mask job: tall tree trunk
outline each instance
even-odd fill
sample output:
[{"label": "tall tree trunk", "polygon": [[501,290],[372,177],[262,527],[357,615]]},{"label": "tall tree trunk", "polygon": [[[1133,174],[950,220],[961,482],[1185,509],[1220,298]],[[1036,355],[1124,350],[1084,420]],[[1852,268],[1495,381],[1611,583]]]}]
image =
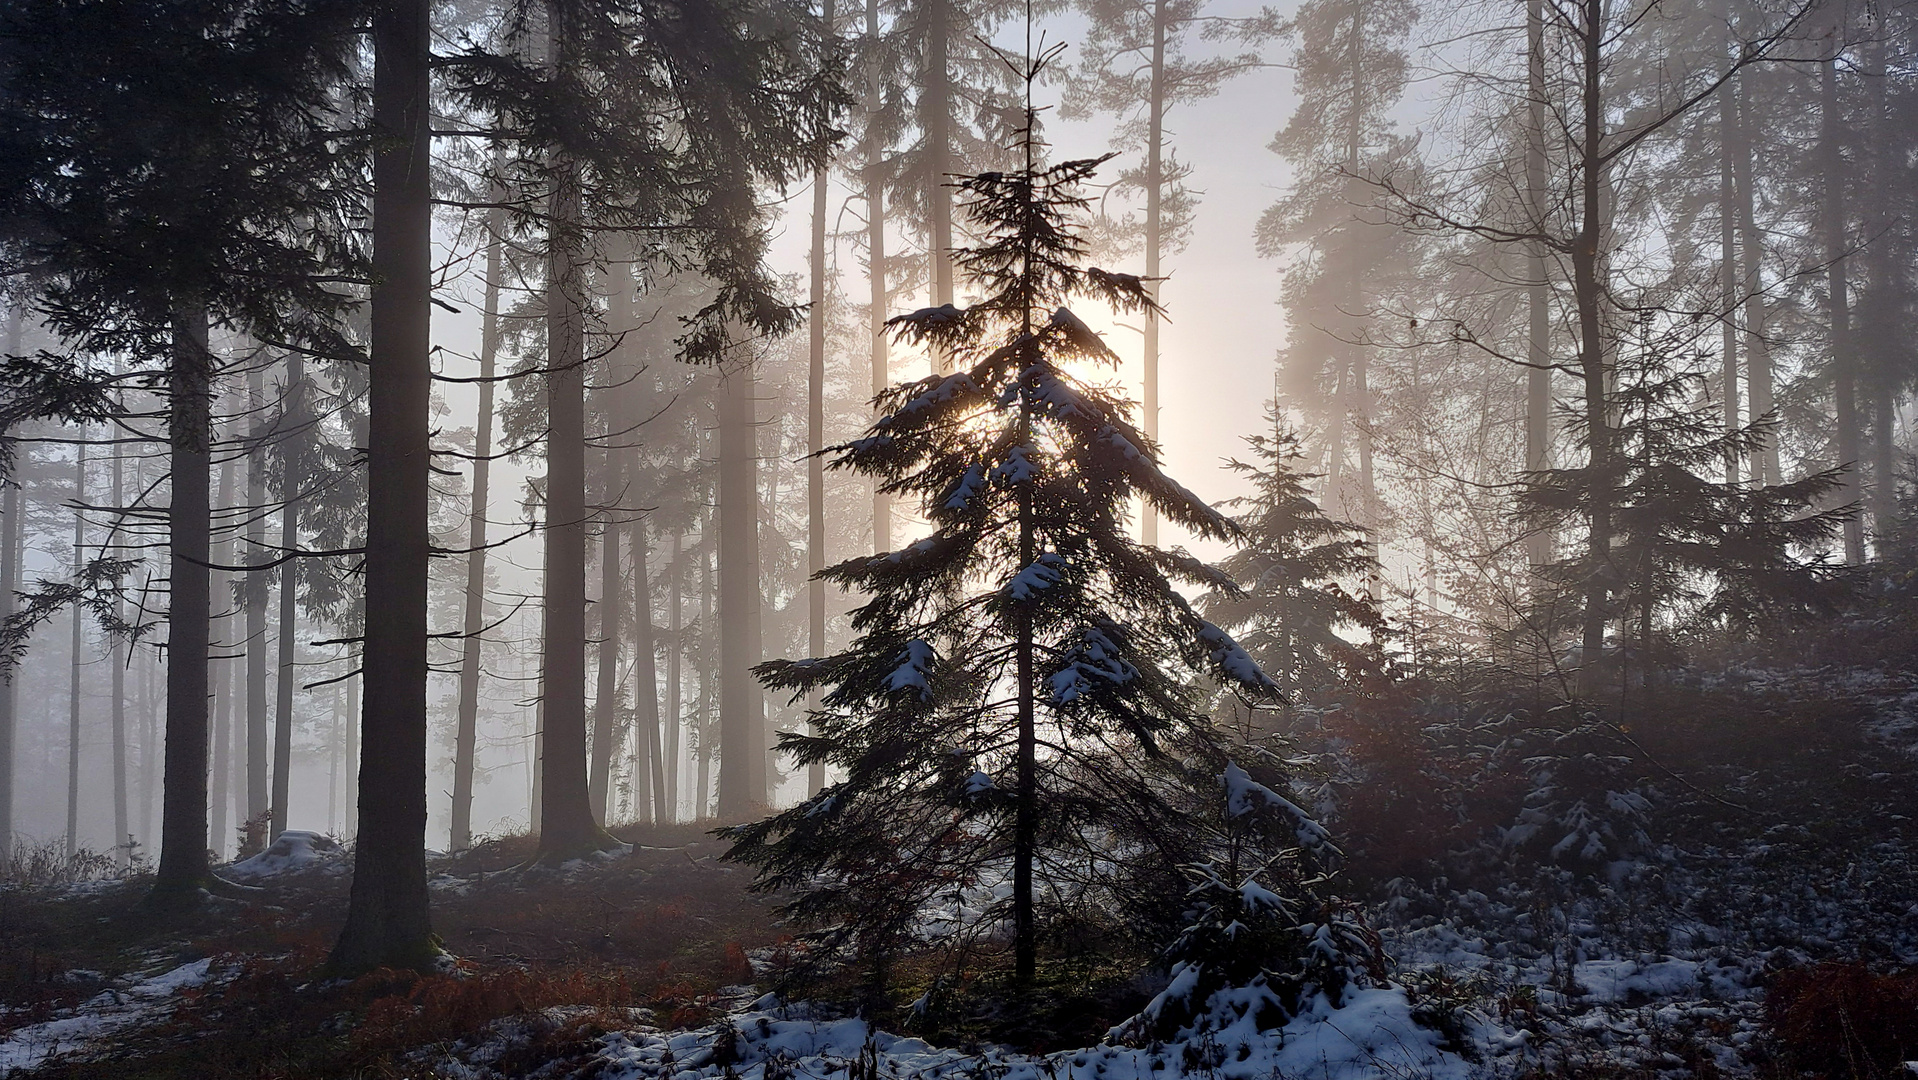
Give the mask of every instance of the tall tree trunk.
[{"label": "tall tree trunk", "polygon": [[[550,163],[546,305],[548,360],[547,520],[544,535],[544,622],[542,695],[545,704],[542,731],[540,857],[561,861],[616,844],[598,825],[589,793],[585,693],[585,591],[587,527],[585,497],[585,291],[578,164],[564,151],[554,151]],[[570,69],[567,6],[562,0],[547,0],[550,66],[560,79]]]},{"label": "tall tree trunk", "polygon": [[359,659],[361,671],[345,679],[345,727],[342,752],[346,765],[341,782],[341,800],[344,807],[340,826],[343,839],[357,836],[358,822],[360,735],[362,720],[360,685],[364,677],[364,656]]},{"label": "tall tree trunk", "polygon": [[[1860,350],[1861,365],[1867,374],[1872,396],[1872,484],[1870,502],[1874,556],[1885,559],[1898,525],[1894,395],[1899,379],[1898,313],[1902,299],[1893,247],[1895,232],[1891,199],[1869,199],[1866,269],[1873,309],[1867,348]],[[1900,161],[1894,161],[1893,142],[1899,121],[1888,110],[1886,46],[1881,33],[1866,45],[1864,81],[1868,91],[1868,115],[1864,121],[1867,176],[1871,191],[1890,191],[1898,182]]]},{"label": "tall tree trunk", "polygon": [[1581,66],[1581,125],[1578,166],[1580,185],[1580,224],[1571,255],[1580,334],[1579,361],[1583,386],[1588,455],[1587,563],[1578,687],[1581,697],[1595,698],[1602,688],[1605,630],[1608,616],[1612,525],[1613,474],[1608,355],[1602,325],[1603,214],[1602,197],[1606,181],[1603,148],[1605,107],[1601,79],[1604,43],[1603,0],[1581,0],[1582,21],[1578,28]]},{"label": "tall tree trunk", "polygon": [[208,319],[204,304],[182,303],[173,310],[169,384],[169,433],[171,468],[168,640],[167,646],[165,759],[161,851],[151,898],[163,902],[191,897],[211,882],[207,845],[208,666],[210,607],[210,538],[209,473],[213,364],[207,341]]},{"label": "tall tree trunk", "polygon": [[[882,106],[881,66],[875,58],[867,71],[864,180],[867,220],[871,394],[876,398],[889,385],[889,338],[885,325],[888,307],[885,228],[886,209],[879,113]],[[872,497],[873,552],[884,553],[891,548],[891,514],[889,497],[875,481]],[[879,39],[879,0],[868,0],[866,10],[866,33],[869,45],[877,54]]]},{"label": "tall tree trunk", "polygon": [[[1736,194],[1743,280],[1746,378],[1748,394],[1748,414],[1753,422],[1775,417],[1772,370],[1767,332],[1763,276],[1763,238],[1756,226],[1751,133],[1747,123],[1749,111],[1749,86],[1742,71],[1734,80],[1731,88],[1734,116],[1728,126]],[[1764,432],[1753,460],[1753,480],[1762,486],[1782,482],[1776,433]]]},{"label": "tall tree trunk", "polygon": [[366,611],[362,672],[364,687],[355,865],[346,921],[329,963],[337,971],[356,972],[384,966],[425,970],[441,956],[431,930],[425,868],[428,642],[427,598],[429,555],[431,233],[429,11],[427,0],[385,0],[373,9],[374,76],[373,127],[383,137],[375,143],[368,444],[368,499],[364,588]]},{"label": "tall tree trunk", "polygon": [[683,639],[683,525],[673,527],[668,592],[668,612],[669,632],[667,656],[664,763],[664,788],[666,812],[661,821],[676,822],[680,800],[682,729],[684,723],[683,702],[683,661],[685,646]]},{"label": "tall tree trunk", "polygon": [[[1551,395],[1550,286],[1547,276],[1547,253],[1542,241],[1527,245],[1528,350],[1525,469],[1537,473],[1549,467]],[[1543,0],[1526,0],[1528,77],[1526,165],[1527,211],[1531,228],[1543,234],[1547,215],[1547,171],[1545,137],[1545,74]],[[1551,530],[1537,526],[1526,538],[1527,561],[1535,571],[1552,562],[1554,541]]]},{"label": "tall tree trunk", "polygon": [[[0,860],[11,856],[14,833],[13,815],[17,716],[17,666],[0,689]],[[22,504],[20,487],[17,481],[10,479],[4,481],[4,494],[0,496],[0,514],[5,516],[0,525],[0,622],[12,617],[19,576],[22,532],[21,522]]]},{"label": "tall tree trunk", "polygon": [[[1735,432],[1742,426],[1738,383],[1737,300],[1739,276],[1736,253],[1736,208],[1737,198],[1733,160],[1735,116],[1733,87],[1727,84],[1718,91],[1721,140],[1719,188],[1720,247],[1720,288],[1723,311],[1721,326],[1721,369],[1723,422],[1727,433]],[[1727,449],[1724,466],[1727,484],[1739,484],[1742,464],[1738,451]]]},{"label": "tall tree trunk", "polygon": [[[1163,158],[1168,0],[1152,0],[1153,32],[1149,66],[1145,187],[1145,274],[1151,294],[1156,301],[1160,291],[1164,171]],[[1156,310],[1148,309],[1144,314],[1142,360],[1142,415],[1144,435],[1157,447],[1160,432],[1159,372],[1160,324]],[[1155,507],[1147,500],[1140,500],[1141,543],[1150,546],[1158,545],[1158,520]]]},{"label": "tall tree trunk", "polygon": [[[823,165],[814,172],[813,185],[807,419],[807,571],[808,657],[822,657],[825,652],[826,596],[825,583],[819,576],[825,567],[824,478],[824,389],[827,317],[826,306],[828,171]],[[808,795],[816,794],[825,783],[823,763],[812,763],[807,770]],[[833,30],[834,0],[823,0],[823,20],[829,34]],[[816,694],[808,700],[808,709],[818,707]]]},{"label": "tall tree trunk", "polygon": [[[1022,603],[1015,611],[1015,686],[1017,718],[1013,872],[1013,903],[1015,982],[1021,988],[1030,987],[1035,977],[1037,944],[1033,881],[1037,842],[1037,764],[1035,638],[1031,607]],[[1039,553],[1031,482],[1019,482],[1017,493],[1017,538],[1020,569],[1033,567]],[[1021,386],[1017,445],[1029,444],[1033,437],[1031,395]],[[1033,340],[1033,323],[1030,305],[1024,307],[1021,341]],[[1025,165],[1028,175],[1034,167],[1032,139],[1025,141]]]},{"label": "tall tree trunk", "polygon": [[[128,745],[126,719],[126,669],[129,648],[124,638],[116,634],[112,638],[110,651],[111,675],[110,720],[116,863],[123,872],[129,868],[133,851],[130,827],[128,779]],[[124,505],[124,454],[116,447],[112,462],[110,504],[117,508]],[[123,595],[115,598],[115,615],[124,623],[126,610]],[[116,519],[115,533],[119,530],[121,519]]]},{"label": "tall tree trunk", "polygon": [[[213,699],[213,757],[211,823],[211,848],[217,860],[225,857],[235,785],[233,722],[232,634],[233,628],[231,574],[224,571],[213,571],[210,610],[216,607],[219,613],[210,629],[210,651],[217,649],[220,655],[216,664],[210,662],[209,677]],[[217,511],[231,512],[234,502],[235,463],[230,459],[220,463]],[[229,528],[213,548],[213,563],[225,566],[234,565],[235,545]]]},{"label": "tall tree trunk", "polygon": [[[78,849],[79,763],[81,745],[83,613],[80,605],[74,604],[71,613],[69,713],[67,756],[67,801],[65,851],[68,858],[74,857]],[[77,447],[75,485],[75,517],[73,535],[73,580],[80,581],[85,565],[84,546],[86,490],[87,445],[82,440]],[[82,439],[86,437],[86,428],[81,426]]]},{"label": "tall tree trunk", "polygon": [[761,602],[758,557],[759,502],[753,364],[749,354],[720,380],[718,529],[719,533],[719,622],[720,648],[719,816],[726,821],[742,820],[767,803],[766,730],[762,693],[750,669],[762,660],[758,616]]},{"label": "tall tree trunk", "polygon": [[[1832,28],[1832,54],[1821,66],[1821,118],[1820,153],[1823,176],[1823,205],[1821,211],[1824,253],[1827,266],[1827,317],[1835,415],[1837,466],[1844,470],[1837,498],[1841,504],[1856,504],[1862,492],[1858,474],[1862,466],[1859,411],[1856,404],[1857,364],[1850,324],[1845,188],[1847,176],[1842,144],[1843,121],[1839,96],[1836,52],[1841,48],[1842,17]],[[1844,557],[1847,564],[1856,566],[1865,560],[1863,515],[1854,513],[1843,524]]]},{"label": "tall tree trunk", "polygon": [[609,450],[605,453],[602,508],[603,522],[599,539],[601,586],[598,608],[599,634],[589,793],[595,816],[602,821],[608,820],[608,795],[619,733],[619,682],[618,675],[624,584],[621,562],[621,535],[624,526],[617,521],[622,455]]},{"label": "tall tree trunk", "polygon": [[675,808],[666,768],[656,657],[657,645],[653,617],[647,530],[643,521],[632,523],[628,532],[633,579],[635,640],[634,684],[638,726],[635,742],[640,749],[635,754],[635,786],[644,790],[651,798],[651,820],[656,825],[671,823]]},{"label": "tall tree trunk", "polygon": [[[949,57],[953,0],[929,0],[928,36],[920,83],[923,102],[922,130],[925,138],[925,198],[928,212],[931,306],[952,304],[955,297],[952,252],[954,244],[951,196],[948,185],[954,169],[951,132],[952,100]],[[952,361],[936,348],[932,360],[935,371],[947,369]]]},{"label": "tall tree trunk", "polygon": [[701,595],[700,624],[703,641],[698,710],[698,772],[694,820],[707,820],[714,812],[712,794],[715,751],[718,743],[722,652],[719,624],[718,585],[714,564],[717,560],[717,529],[719,524],[717,511],[707,510],[701,533]]},{"label": "tall tree trunk", "polygon": [[[13,615],[19,582],[23,539],[21,490],[17,477],[0,478],[0,576],[0,624]],[[0,861],[11,857],[14,833],[13,814],[17,716],[16,666],[0,688]],[[8,308],[6,349],[8,356],[22,353],[23,319],[21,308],[15,305]]]},{"label": "tall tree trunk", "polygon": [[[482,659],[480,635],[484,626],[490,472],[496,362],[499,336],[498,319],[503,237],[507,222],[504,209],[492,209],[487,216],[488,237],[478,392],[479,397],[467,542],[468,549],[464,598],[462,653],[457,704],[450,840],[451,850],[460,851],[470,847],[472,838],[472,809],[476,764],[478,698]],[[503,155],[495,151],[495,166],[499,165]]]},{"label": "tall tree trunk", "polygon": [[[271,808],[269,763],[271,751],[267,691],[267,642],[266,615],[268,588],[263,571],[250,570],[245,578],[247,786],[242,855],[258,852],[264,845],[264,827]],[[265,522],[267,501],[265,447],[267,430],[263,418],[265,406],[262,374],[256,364],[248,374],[248,410],[252,417],[246,461],[247,492],[246,527],[247,564],[254,567],[265,560]]]},{"label": "tall tree trunk", "polygon": [[287,356],[287,379],[282,408],[283,421],[278,435],[283,468],[281,488],[282,508],[281,557],[288,559],[281,564],[278,576],[280,582],[273,781],[270,838],[275,839],[288,828],[294,691],[297,684],[297,631],[298,558],[292,556],[299,548],[299,503],[306,480],[301,467],[303,456],[292,443],[309,437],[304,402],[304,363],[299,353],[290,351]]}]

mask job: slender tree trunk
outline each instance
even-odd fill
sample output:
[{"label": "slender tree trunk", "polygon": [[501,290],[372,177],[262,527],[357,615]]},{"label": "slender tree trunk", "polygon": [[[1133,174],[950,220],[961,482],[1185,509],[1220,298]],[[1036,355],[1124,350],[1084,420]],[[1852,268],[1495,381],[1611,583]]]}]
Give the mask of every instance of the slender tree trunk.
[{"label": "slender tree trunk", "polygon": [[714,812],[712,796],[714,755],[721,725],[717,718],[720,706],[721,634],[719,627],[718,583],[714,566],[717,556],[718,513],[708,510],[702,530],[701,553],[701,625],[703,662],[700,674],[700,692],[698,705],[699,767],[697,782],[695,820],[707,820]]},{"label": "slender tree trunk", "polygon": [[[920,86],[923,102],[922,129],[925,141],[925,197],[928,210],[931,304],[935,306],[953,304],[955,295],[952,256],[954,241],[949,177],[955,170],[952,152],[951,124],[952,102],[949,55],[953,0],[931,0],[928,7],[928,35]],[[934,350],[933,363],[935,370],[944,370],[952,361],[939,350]]]},{"label": "slender tree trunk", "polygon": [[675,808],[666,768],[666,748],[663,740],[656,654],[657,645],[653,617],[647,530],[643,521],[633,523],[628,533],[634,582],[635,665],[634,676],[638,729],[635,742],[641,749],[634,757],[636,784],[650,796],[652,821],[656,826],[672,822]]},{"label": "slender tree trunk", "polygon": [[1600,268],[1604,243],[1602,195],[1605,183],[1603,150],[1604,118],[1601,77],[1604,41],[1603,0],[1581,0],[1583,21],[1580,26],[1582,126],[1579,163],[1581,221],[1571,254],[1580,333],[1580,360],[1588,450],[1588,515],[1587,560],[1582,635],[1582,655],[1578,681],[1581,696],[1594,699],[1601,689],[1610,579],[1613,483],[1612,440],[1606,346],[1602,329]]},{"label": "slender tree trunk", "polygon": [[[276,839],[288,826],[294,691],[297,684],[297,630],[298,558],[290,558],[280,566],[280,583],[273,779],[270,839]],[[299,549],[299,505],[305,482],[301,455],[293,443],[309,436],[304,404],[304,364],[298,352],[287,353],[287,385],[284,392],[281,430],[278,434],[282,453],[282,557],[290,556]]]},{"label": "slender tree trunk", "polygon": [[[471,819],[476,763],[478,698],[482,659],[480,634],[484,626],[490,472],[496,360],[499,336],[498,315],[505,211],[496,209],[487,213],[488,238],[478,393],[479,398],[469,520],[461,663],[457,707],[450,840],[451,850],[460,851],[470,847],[472,838]],[[502,155],[495,153],[495,165],[499,164]]]},{"label": "slender tree trunk", "polygon": [[425,970],[442,955],[431,932],[425,869],[428,642],[427,597],[429,554],[431,227],[430,147],[429,4],[424,0],[386,0],[373,9],[372,34],[376,58],[372,126],[382,137],[374,154],[373,274],[369,371],[368,504],[364,582],[367,601],[362,672],[365,685],[355,864],[346,921],[329,963],[337,971],[355,972],[383,966]]},{"label": "slender tree trunk", "polygon": [[[1844,470],[1836,496],[1841,505],[1857,503],[1862,495],[1859,474],[1862,464],[1859,412],[1856,399],[1858,375],[1850,321],[1845,190],[1847,174],[1841,139],[1843,124],[1839,93],[1836,55],[1821,64],[1821,121],[1820,152],[1823,175],[1822,231],[1828,283],[1827,316],[1834,404],[1837,466]],[[1858,566],[1865,560],[1863,514],[1853,514],[1842,526],[1845,563]],[[1843,22],[1833,27],[1832,50],[1839,50]]]},{"label": "slender tree trunk", "polygon": [[[67,803],[65,849],[68,858],[72,858],[78,851],[79,763],[81,747],[83,611],[76,603],[71,612],[69,713],[67,767]],[[77,445],[75,484],[75,516],[73,536],[73,570],[75,582],[80,580],[85,564],[85,521],[83,507],[86,503],[87,444],[83,441]],[[87,430],[81,426],[82,439]]]},{"label": "slender tree trunk", "polygon": [[[882,106],[881,68],[876,59],[867,69],[864,181],[868,219],[867,223],[871,392],[875,399],[889,385],[889,339],[885,325],[888,307],[885,228],[886,208],[883,169],[883,147],[880,140],[879,114]],[[891,550],[891,516],[889,496],[875,482],[872,497],[873,551],[878,554]],[[879,40],[879,0],[868,0],[866,11],[866,36],[876,53]]]},{"label": "slender tree trunk", "polygon": [[[0,624],[13,615],[19,582],[23,540],[21,490],[17,478],[10,477],[0,481],[0,545]],[[13,814],[17,717],[16,666],[0,688],[0,862],[10,858],[13,846],[14,829]],[[8,356],[22,353],[23,315],[19,305],[8,308],[6,347]]]},{"label": "slender tree trunk", "polygon": [[[1525,469],[1536,474],[1549,467],[1551,395],[1550,286],[1547,276],[1547,254],[1542,241],[1527,245],[1528,351]],[[1528,113],[1526,159],[1527,209],[1533,230],[1544,233],[1547,214],[1547,171],[1545,137],[1545,76],[1543,0],[1527,0]],[[1527,561],[1535,571],[1548,565],[1553,559],[1554,539],[1550,530],[1539,526],[1526,536]]]},{"label": "slender tree trunk", "polygon": [[[1729,434],[1742,427],[1738,381],[1737,300],[1739,276],[1736,254],[1736,191],[1733,159],[1735,114],[1732,86],[1728,84],[1719,90],[1721,142],[1719,188],[1720,232],[1720,286],[1723,314],[1721,326],[1722,406],[1725,429]],[[1742,464],[1739,453],[1728,449],[1725,458],[1726,481],[1730,484],[1739,484]]]},{"label": "slender tree trunk", "polygon": [[169,433],[171,469],[168,641],[167,645],[165,761],[161,850],[152,896],[161,902],[191,896],[211,882],[207,845],[208,669],[210,602],[209,452],[211,439],[211,388],[213,369],[207,338],[208,323],[205,305],[182,302],[172,313],[173,337],[169,377]]},{"label": "slender tree trunk", "polygon": [[680,773],[682,746],[681,730],[684,722],[683,705],[683,567],[682,560],[684,528],[676,525],[673,530],[668,592],[669,636],[667,654],[665,747],[664,752],[664,784],[666,813],[661,820],[668,823],[676,821],[681,796]]},{"label": "slender tree trunk", "polygon": [[[1745,116],[1749,111],[1749,87],[1742,72],[1732,83],[1733,118],[1729,126],[1740,239],[1744,299],[1745,361],[1749,416],[1754,422],[1775,417],[1772,370],[1767,333],[1763,277],[1763,238],[1755,223],[1752,147]],[[1754,481],[1762,486],[1780,483],[1781,479],[1776,433],[1767,432],[1763,434],[1752,464]]]},{"label": "slender tree trunk", "polygon": [[762,693],[750,669],[762,660],[758,616],[760,603],[758,552],[759,503],[753,368],[750,356],[721,379],[719,430],[720,449],[718,506],[720,677],[719,816],[726,821],[742,820],[767,802],[766,733]]},{"label": "slender tree trunk", "polygon": [[[1151,295],[1157,300],[1160,287],[1163,228],[1164,165],[1163,160],[1168,0],[1152,0],[1152,39],[1149,69],[1145,187],[1145,273]],[[1143,432],[1157,448],[1160,431],[1159,372],[1160,324],[1156,310],[1147,309],[1144,316],[1142,359],[1142,408]],[[1150,546],[1158,545],[1158,520],[1156,510],[1147,500],[1140,500],[1141,543]]]},{"label": "slender tree trunk", "polygon": [[341,753],[342,723],[340,694],[336,685],[330,697],[330,718],[327,741],[328,757],[327,831],[333,835],[338,829],[338,801]]},{"label": "slender tree trunk", "polygon": [[[1860,351],[1861,365],[1866,372],[1872,395],[1872,486],[1870,500],[1874,557],[1885,559],[1898,525],[1894,394],[1900,375],[1897,311],[1903,299],[1894,256],[1894,210],[1890,199],[1874,198],[1869,203],[1866,267],[1875,319],[1870,319],[1869,347]],[[1898,122],[1888,111],[1886,45],[1881,34],[1866,45],[1864,81],[1868,91],[1869,113],[1864,123],[1867,173],[1872,191],[1890,191],[1899,181],[1899,166],[1892,149]]]},{"label": "slender tree trunk", "polygon": [[[129,649],[124,638],[114,635],[110,650],[111,676],[111,695],[110,714],[116,862],[123,873],[130,867],[133,848],[130,827],[128,777],[128,745],[126,719],[126,669]],[[116,448],[112,462],[111,485],[111,504],[117,508],[124,505],[124,454]],[[123,595],[115,598],[115,616],[124,623],[126,610]]]},{"label": "slender tree trunk", "polygon": [[[142,727],[141,752],[141,832],[143,843],[150,852],[157,848],[153,825],[157,785],[155,781],[159,771],[156,759],[162,748],[156,719],[153,686],[157,666],[150,651],[135,654],[139,659],[139,710]],[[0,693],[11,693],[10,687]]]},{"label": "slender tree trunk", "polygon": [[[250,570],[245,579],[247,787],[242,854],[256,853],[264,847],[264,829],[271,807],[269,763],[271,751],[267,690],[267,643],[266,614],[268,590],[262,570]],[[264,456],[267,428],[262,418],[265,406],[262,374],[256,365],[248,374],[248,410],[252,416],[246,465],[247,488],[246,535],[249,567],[265,561],[266,467]]]},{"label": "slender tree trunk", "polygon": [[341,836],[348,839],[357,836],[358,820],[360,737],[362,718],[360,684],[364,677],[364,655],[359,658],[361,672],[345,679],[346,719],[342,754],[347,765],[342,778],[341,800],[344,807],[341,824]]},{"label": "slender tree trunk", "polygon": [[602,821],[610,820],[607,816],[612,767],[619,736],[619,683],[618,674],[624,583],[621,562],[621,535],[624,527],[617,521],[615,507],[620,498],[620,467],[622,456],[609,450],[605,453],[602,509],[603,520],[599,543],[601,575],[598,656],[589,793],[595,816]]},{"label": "slender tree trunk", "polygon": [[[544,535],[543,739],[541,773],[540,858],[566,860],[616,843],[599,827],[589,793],[585,695],[585,592],[587,527],[585,497],[585,307],[578,165],[562,150],[551,158],[546,305],[548,364],[547,520]],[[547,0],[551,68],[563,78],[570,66],[566,3]]]},{"label": "slender tree trunk", "polygon": [[[10,858],[14,834],[13,811],[17,715],[16,667],[0,690],[0,861]],[[17,481],[9,479],[4,482],[4,494],[0,494],[0,514],[5,518],[0,523],[0,623],[12,616],[21,560],[21,491]],[[17,342],[10,345],[10,353],[18,354]]]},{"label": "slender tree trunk", "polygon": [[[825,583],[819,576],[825,567],[824,478],[824,388],[827,316],[826,307],[828,172],[823,165],[815,171],[813,182],[812,231],[807,420],[807,569],[808,657],[822,657],[825,653],[826,597]],[[825,785],[823,762],[809,765],[807,777],[808,795],[815,794]],[[834,20],[834,0],[823,0],[823,21],[830,33]],[[807,702],[809,710],[817,707],[817,694]]]},{"label": "slender tree trunk", "polygon": [[[211,847],[217,860],[225,857],[230,824],[228,815],[233,803],[235,772],[233,748],[233,665],[230,658],[234,644],[231,637],[234,621],[231,612],[231,573],[216,571],[210,576],[214,586],[210,608],[217,604],[220,614],[210,630],[217,628],[217,635],[209,647],[221,653],[217,664],[210,664],[209,674],[214,702],[214,709]],[[219,466],[218,508],[230,513],[234,500],[234,462],[229,459]],[[221,565],[234,565],[234,543],[229,531],[214,548],[214,561]]]}]

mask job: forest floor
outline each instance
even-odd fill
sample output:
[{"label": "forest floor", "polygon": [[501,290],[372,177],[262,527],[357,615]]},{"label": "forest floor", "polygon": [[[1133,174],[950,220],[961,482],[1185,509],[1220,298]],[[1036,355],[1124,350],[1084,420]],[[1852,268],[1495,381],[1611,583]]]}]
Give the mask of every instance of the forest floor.
[{"label": "forest floor", "polygon": [[631,851],[560,869],[520,870],[531,842],[508,837],[432,863],[435,925],[458,969],[427,977],[385,971],[346,983],[314,977],[344,913],[350,859],[318,838],[228,871],[260,891],[164,921],[140,909],[141,881],[0,886],[0,1077],[594,1077],[603,1080],[875,1080],[896,1076],[974,1080],[1302,1080],[1536,1078],[1895,1077],[1918,1047],[1918,684],[1878,675],[1825,671],[1748,674],[1674,697],[1667,726],[1636,726],[1655,804],[1642,842],[1631,855],[1577,868],[1512,851],[1356,879],[1396,967],[1389,982],[1316,1007],[1271,1036],[1130,1048],[1100,1044],[1104,1029],[1137,1009],[1153,986],[1126,973],[1058,968],[1049,997],[1025,1026],[899,1034],[915,1027],[910,985],[857,1020],[851,987],[794,1003],[767,994],[788,955],[772,898],[749,893],[750,870],[720,861],[723,844],[694,827],[616,830]]}]

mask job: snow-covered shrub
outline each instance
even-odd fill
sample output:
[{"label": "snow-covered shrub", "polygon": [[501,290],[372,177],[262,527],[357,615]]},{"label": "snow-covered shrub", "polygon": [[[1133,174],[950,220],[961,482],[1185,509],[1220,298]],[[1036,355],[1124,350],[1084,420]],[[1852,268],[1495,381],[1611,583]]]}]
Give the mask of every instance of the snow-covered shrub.
[{"label": "snow-covered shrub", "polygon": [[1348,987],[1381,974],[1379,942],[1348,905],[1320,896],[1338,852],[1323,826],[1275,788],[1283,782],[1267,768],[1269,784],[1260,781],[1235,762],[1227,761],[1215,778],[1208,814],[1194,815],[1205,857],[1178,867],[1187,884],[1180,927],[1161,955],[1169,983],[1136,1015],[1112,1030],[1118,1041],[1181,1040],[1243,1036],[1278,1028],[1298,1013],[1302,1001],[1322,995],[1336,1008]]},{"label": "snow-covered shrub", "polygon": [[1637,761],[1615,727],[1588,713],[1567,728],[1538,726],[1516,731],[1506,745],[1506,755],[1530,782],[1522,806],[1501,836],[1504,846],[1559,865],[1588,869],[1641,851],[1648,842],[1645,830],[1653,793]]}]

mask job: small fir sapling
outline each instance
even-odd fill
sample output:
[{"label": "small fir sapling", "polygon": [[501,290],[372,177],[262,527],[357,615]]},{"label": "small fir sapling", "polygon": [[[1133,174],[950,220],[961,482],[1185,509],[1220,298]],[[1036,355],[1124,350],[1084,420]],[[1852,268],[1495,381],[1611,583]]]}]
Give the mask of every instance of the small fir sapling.
[{"label": "small fir sapling", "polygon": [[[1129,506],[1138,498],[1199,537],[1231,541],[1239,529],[1159,469],[1158,448],[1133,425],[1131,402],[1085,376],[1118,358],[1067,304],[1081,298],[1133,313],[1154,306],[1145,280],[1083,265],[1084,185],[1105,158],[1042,164],[1029,110],[1019,146],[1022,168],[963,177],[954,182],[980,243],[953,256],[980,298],[969,306],[939,305],[890,320],[895,333],[948,359],[954,370],[890,389],[876,399],[881,415],[865,436],[833,450],[832,466],[872,477],[887,496],[916,503],[931,532],[901,549],[828,567],[825,579],[871,597],[854,615],[855,640],[835,656],[769,662],[756,669],[768,687],[818,699],[809,734],[783,736],[782,749],[804,763],[824,763],[838,780],[795,808],[730,831],[733,856],[758,866],[757,889],[790,893],[786,914],[814,927],[823,956],[851,951],[872,963],[931,936],[925,912],[983,894],[988,900],[946,937],[951,944],[1011,929],[1015,981],[1031,983],[1041,931],[1066,910],[1116,910],[1121,861],[1164,857],[1136,840],[1144,821],[1179,827],[1190,817],[1188,761],[1222,760],[1196,684],[1207,673],[1254,696],[1271,697],[1278,688],[1225,631],[1198,615],[1174,584],[1229,591],[1232,581],[1186,553],[1144,546],[1130,538]],[[1023,64],[1029,81],[1058,53],[1054,48]]]},{"label": "small fir sapling", "polygon": [[1310,495],[1308,484],[1314,477],[1297,469],[1302,454],[1296,435],[1286,427],[1274,402],[1266,412],[1273,432],[1246,438],[1252,461],[1230,460],[1228,467],[1253,482],[1255,493],[1226,502],[1244,540],[1219,566],[1237,588],[1209,592],[1200,605],[1208,618],[1233,632],[1244,650],[1276,681],[1289,700],[1380,674],[1384,661],[1377,646],[1352,640],[1345,633],[1361,630],[1375,641],[1386,627],[1375,603],[1362,592],[1348,592],[1341,584],[1376,572],[1377,565],[1361,527],[1329,517]]},{"label": "small fir sapling", "polygon": [[[1383,978],[1379,939],[1338,900],[1319,896],[1339,855],[1326,830],[1299,806],[1228,759],[1194,822],[1205,841],[1201,858],[1178,867],[1187,884],[1182,925],[1162,955],[1169,983],[1138,1013],[1112,1030],[1109,1038],[1126,1043],[1207,1039],[1227,1045],[1278,1028],[1322,998],[1333,1009],[1342,1005],[1346,988]],[[1253,770],[1278,785],[1283,774],[1270,758],[1252,751]]]}]

